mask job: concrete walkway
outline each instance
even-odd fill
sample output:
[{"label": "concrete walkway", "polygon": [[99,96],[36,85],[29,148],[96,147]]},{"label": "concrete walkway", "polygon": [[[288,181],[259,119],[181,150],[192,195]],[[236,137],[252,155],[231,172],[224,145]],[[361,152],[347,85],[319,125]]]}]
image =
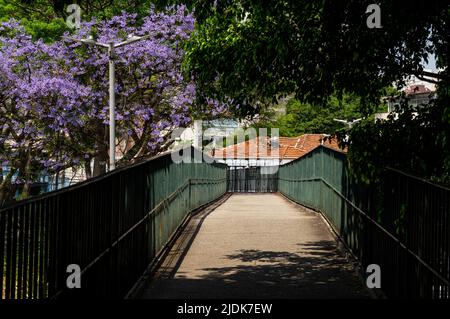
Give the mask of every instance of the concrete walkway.
[{"label": "concrete walkway", "polygon": [[223,202],[209,208],[192,219],[172,249],[142,298],[369,298],[370,294],[357,274],[353,266],[340,252],[328,227],[319,214],[306,209],[287,200],[279,194],[240,194],[233,195]]}]

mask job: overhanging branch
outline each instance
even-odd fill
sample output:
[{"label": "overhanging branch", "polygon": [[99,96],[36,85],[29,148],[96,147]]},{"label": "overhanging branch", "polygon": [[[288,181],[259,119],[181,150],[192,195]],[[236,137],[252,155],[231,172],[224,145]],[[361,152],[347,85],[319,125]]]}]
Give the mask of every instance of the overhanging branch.
[{"label": "overhanging branch", "polygon": [[436,85],[440,83],[439,81],[432,80],[428,78],[426,78],[420,75],[415,75],[418,79],[429,83],[436,84]]},{"label": "overhanging branch", "polygon": [[415,70],[411,73],[414,75],[418,78],[424,81],[435,84],[439,84],[439,81],[448,82],[450,82],[450,77],[447,76],[440,73],[435,73],[422,70]]}]

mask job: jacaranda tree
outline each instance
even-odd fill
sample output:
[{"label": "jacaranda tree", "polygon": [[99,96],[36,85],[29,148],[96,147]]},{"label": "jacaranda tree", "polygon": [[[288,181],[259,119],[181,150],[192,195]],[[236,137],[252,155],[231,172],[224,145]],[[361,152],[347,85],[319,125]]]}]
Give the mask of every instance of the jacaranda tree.
[{"label": "jacaranda tree", "polygon": [[72,145],[77,145],[77,141],[71,141],[68,132],[84,125],[83,113],[88,107],[91,90],[76,81],[67,67],[63,49],[59,43],[48,45],[41,41],[33,42],[30,35],[26,34],[25,29],[16,21],[12,20],[7,23],[3,23],[0,28],[0,122],[1,131],[0,140],[0,164],[10,167],[9,173],[5,178],[1,173],[0,196],[0,202],[10,199],[14,194],[19,184],[24,185],[24,194],[28,191],[29,181],[35,180],[41,170],[55,171],[71,165],[81,153],[70,149]]},{"label": "jacaranda tree", "polygon": [[[63,40],[48,44],[41,41],[33,41],[19,22],[12,20],[0,26],[0,125],[2,131],[0,137],[0,163],[11,168],[8,176],[4,177],[0,173],[0,202],[11,199],[19,186],[23,186],[25,196],[30,183],[43,173],[55,173],[68,167],[79,166],[84,168],[88,177],[104,173],[108,159],[108,121],[109,117],[108,96],[108,52],[101,48]],[[194,25],[194,20],[183,5],[157,13],[152,9],[147,17],[138,23],[135,15],[125,13],[106,21],[93,20],[84,24],[71,36],[81,38],[93,35],[102,43],[123,41],[130,35],[151,35],[147,39],[117,49],[114,57],[116,64],[116,111],[117,147],[120,151],[118,165],[125,165],[138,158],[151,155],[166,149],[170,143],[170,133],[174,128],[187,126],[192,119],[193,104],[196,93],[194,83],[182,76],[181,69],[184,56],[183,44],[189,37]],[[219,104],[212,103],[201,109],[206,114],[214,114],[222,110]]]}]

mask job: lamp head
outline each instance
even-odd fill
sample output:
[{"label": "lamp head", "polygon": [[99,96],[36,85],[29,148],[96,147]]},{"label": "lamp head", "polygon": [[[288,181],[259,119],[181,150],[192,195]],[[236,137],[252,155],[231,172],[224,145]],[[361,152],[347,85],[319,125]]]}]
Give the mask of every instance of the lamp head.
[{"label": "lamp head", "polygon": [[127,40],[130,41],[135,41],[140,39],[141,37],[133,35],[134,34],[130,34],[127,36]]}]

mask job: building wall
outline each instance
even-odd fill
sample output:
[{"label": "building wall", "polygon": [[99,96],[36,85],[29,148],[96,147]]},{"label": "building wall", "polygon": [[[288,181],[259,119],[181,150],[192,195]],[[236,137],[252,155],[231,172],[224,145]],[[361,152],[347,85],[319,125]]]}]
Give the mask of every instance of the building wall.
[{"label": "building wall", "polygon": [[282,165],[291,161],[293,160],[291,159],[284,159],[280,161],[279,159],[227,159],[223,160],[221,159],[217,159],[217,162],[226,164],[231,167],[254,167],[269,166],[273,166]]}]

